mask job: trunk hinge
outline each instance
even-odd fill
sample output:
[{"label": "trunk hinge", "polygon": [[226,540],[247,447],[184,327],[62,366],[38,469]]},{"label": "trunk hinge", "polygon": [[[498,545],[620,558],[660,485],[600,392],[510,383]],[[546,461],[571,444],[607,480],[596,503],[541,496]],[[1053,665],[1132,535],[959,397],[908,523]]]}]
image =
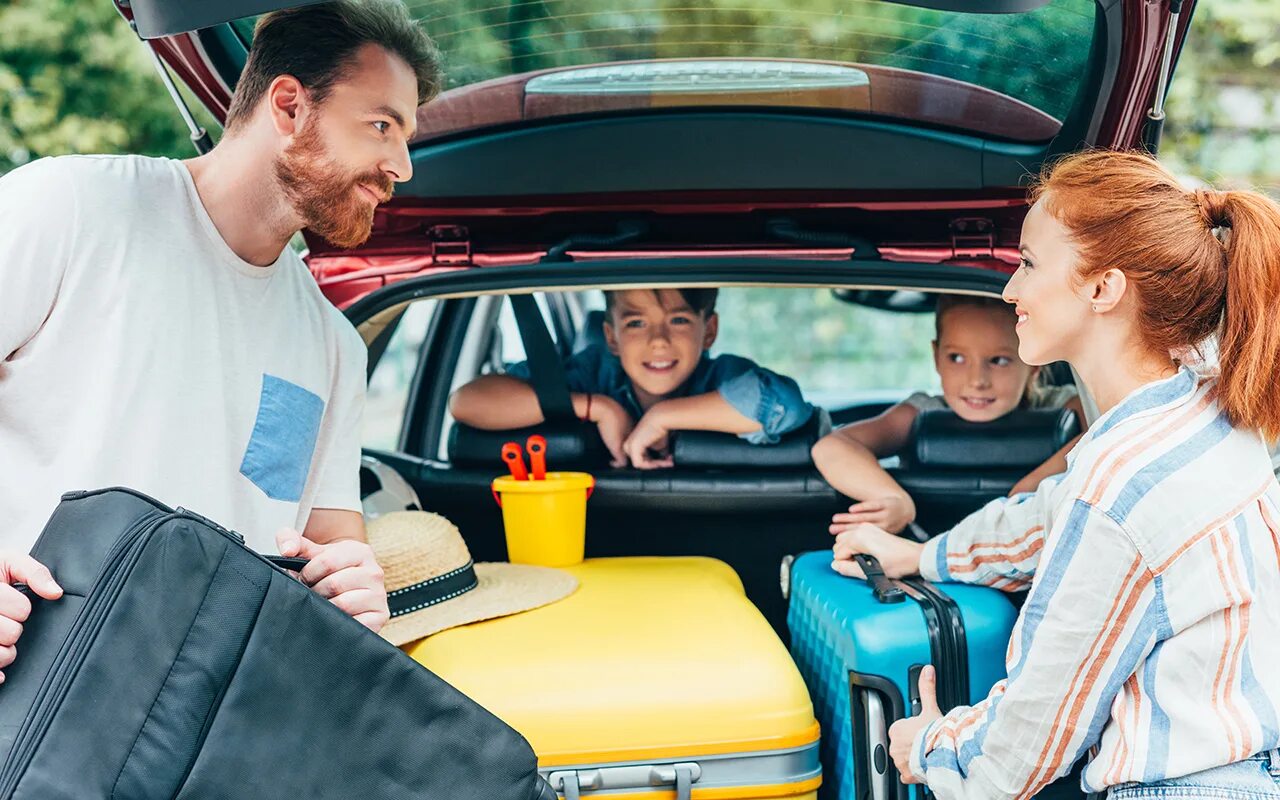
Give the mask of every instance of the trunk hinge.
[{"label": "trunk hinge", "polygon": [[441,266],[472,266],[472,252],[468,229],[464,226],[452,225],[437,225],[427,229],[427,237],[433,264]]},{"label": "trunk hinge", "polygon": [[146,50],[160,79],[170,96],[189,131],[189,137],[198,155],[205,155],[213,149],[212,139],[206,130],[198,123],[178,89],[166,65],[151,44],[138,35],[137,24],[124,10],[131,8],[129,0],[117,0],[117,11],[130,27]]},{"label": "trunk hinge", "polygon": [[1183,0],[1169,0],[1170,19],[1163,48],[1161,64],[1152,108],[1147,111],[1147,123],[1143,132],[1143,146],[1152,156],[1157,153],[1161,139],[1165,117],[1164,104],[1171,72],[1173,52],[1175,45],[1178,26],[1182,10]]},{"label": "trunk hinge", "polygon": [[991,219],[972,217],[955,219],[950,223],[953,259],[995,259],[995,226]]}]

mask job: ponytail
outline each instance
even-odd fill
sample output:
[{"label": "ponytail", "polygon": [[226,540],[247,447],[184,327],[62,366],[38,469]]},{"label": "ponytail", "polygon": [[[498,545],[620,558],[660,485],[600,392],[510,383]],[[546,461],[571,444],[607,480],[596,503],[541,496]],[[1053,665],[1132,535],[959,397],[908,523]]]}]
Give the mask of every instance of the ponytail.
[{"label": "ponytail", "polygon": [[1245,190],[1217,193],[1196,191],[1196,199],[1209,227],[1222,231],[1227,273],[1225,307],[1219,345],[1220,380],[1219,403],[1233,423],[1260,429],[1268,442],[1280,437],[1280,205],[1258,193]]}]

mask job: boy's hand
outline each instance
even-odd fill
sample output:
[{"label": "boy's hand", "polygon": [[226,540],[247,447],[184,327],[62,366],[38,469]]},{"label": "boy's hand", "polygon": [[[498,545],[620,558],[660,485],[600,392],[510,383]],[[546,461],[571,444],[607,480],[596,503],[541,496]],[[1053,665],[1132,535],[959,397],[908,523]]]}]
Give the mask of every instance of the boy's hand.
[{"label": "boy's hand", "polygon": [[900,578],[918,573],[920,556],[923,544],[899,537],[873,525],[859,523],[838,534],[833,550],[833,569],[847,577],[866,578],[852,557],[857,554],[873,555],[879,562],[886,576],[890,578]]},{"label": "boy's hand", "polygon": [[847,513],[840,513],[833,515],[830,533],[838,534],[859,523],[868,523],[891,533],[899,533],[916,518],[916,510],[913,502],[907,495],[891,495],[882,498],[860,502],[850,506]]},{"label": "boy's hand", "polygon": [[[637,424],[624,444],[624,449],[632,465],[640,469],[668,468],[673,466],[673,459],[668,451],[669,443],[669,430],[664,422],[663,403],[658,403],[649,409]],[[655,451],[662,454],[658,459],[651,456],[649,451]]]},{"label": "boy's hand", "polygon": [[605,395],[593,394],[590,420],[596,424],[602,441],[611,454],[611,466],[618,468],[627,467],[628,461],[624,445],[636,425],[630,415],[620,403]]}]

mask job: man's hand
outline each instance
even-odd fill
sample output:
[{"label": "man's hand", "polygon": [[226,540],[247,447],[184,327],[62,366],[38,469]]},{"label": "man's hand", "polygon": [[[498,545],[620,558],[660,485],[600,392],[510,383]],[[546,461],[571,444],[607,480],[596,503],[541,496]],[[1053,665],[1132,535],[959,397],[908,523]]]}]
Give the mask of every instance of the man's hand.
[{"label": "man's hand", "polygon": [[897,721],[889,728],[890,754],[904,784],[924,783],[923,776],[915,776],[910,770],[911,751],[917,733],[942,716],[941,712],[936,700],[936,677],[933,665],[926,665],[920,672],[918,684],[921,707],[920,714]]},{"label": "man's hand", "polygon": [[899,533],[915,519],[916,511],[913,501],[905,495],[891,495],[876,499],[860,502],[850,506],[848,512],[833,515],[830,531],[834,534],[838,534],[860,523],[868,523],[894,534]]},{"label": "man's hand", "polygon": [[837,536],[833,551],[834,560],[832,566],[837,572],[850,577],[865,578],[863,572],[853,559],[855,554],[865,554],[873,556],[879,561],[886,577],[897,578],[917,574],[920,555],[923,544],[899,537],[873,525],[865,523],[858,523],[841,531]]},{"label": "man's hand", "polygon": [[[668,451],[669,443],[669,430],[665,424],[662,403],[658,403],[649,409],[636,425],[624,444],[624,450],[632,465],[640,469],[670,468],[674,465],[673,459]],[[656,458],[649,454],[651,450],[662,454]]]},{"label": "man's hand", "polygon": [[389,613],[383,571],[376,561],[371,547],[366,543],[348,539],[338,540],[328,544],[319,544],[290,529],[283,529],[276,535],[277,545],[282,556],[303,558],[310,561],[299,575],[301,581],[359,622],[375,632],[379,631],[389,618]]},{"label": "man's hand", "polygon": [[596,423],[601,438],[611,455],[611,466],[618,468],[626,467],[628,463],[624,444],[634,428],[634,420],[621,404],[606,395],[591,394],[591,403],[590,420]]},{"label": "man's hand", "polygon": [[[30,600],[12,585],[16,583],[26,584],[36,595],[47,600],[56,600],[62,596],[63,591],[46,567],[27,555],[0,553],[0,667],[5,667],[14,662],[16,655],[16,644],[23,631],[23,624],[30,615],[32,608]],[[4,674],[0,671],[0,684],[4,681]]]}]

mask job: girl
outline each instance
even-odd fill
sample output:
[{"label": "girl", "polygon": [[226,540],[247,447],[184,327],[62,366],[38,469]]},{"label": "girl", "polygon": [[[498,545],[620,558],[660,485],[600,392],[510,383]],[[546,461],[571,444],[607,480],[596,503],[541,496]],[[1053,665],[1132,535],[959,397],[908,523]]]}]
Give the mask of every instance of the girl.
[{"label": "girl", "polygon": [[[1084,426],[1084,414],[1074,387],[1037,387],[1038,367],[1029,366],[1019,358],[1014,309],[998,299],[977,296],[947,295],[939,297],[935,317],[937,337],[933,343],[934,357],[942,388],[940,397],[917,392],[877,417],[845,426],[821,439],[811,451],[815,465],[831,485],[845,495],[861,501],[833,517],[831,531],[835,535],[858,523],[870,523],[896,534],[914,520],[917,512],[911,498],[881,466],[878,460],[897,453],[908,444],[913,423],[920,411],[949,408],[962,418],[972,422],[989,422],[1017,408],[1073,408]],[[1074,444],[1074,440],[1016,485],[1013,492],[1033,491],[1043,478],[1066,469],[1066,454]]]},{"label": "girl", "polygon": [[[1082,378],[1103,412],[1072,453],[1066,474],[1045,480],[1035,494],[995,501],[926,545],[906,541],[866,524],[839,535],[833,565],[842,574],[860,574],[849,559],[857,552],[878,556],[887,573],[1031,589],[1006,654],[1008,676],[983,702],[941,715],[933,702],[932,668],[920,677],[924,712],[893,725],[890,750],[906,782],[926,782],[938,798],[1026,798],[1091,753],[1082,786],[1115,798],[1280,798],[1280,636],[1280,492],[1265,443],[1280,433],[1280,330],[1273,313],[1280,304],[1280,206],[1255,192],[1186,192],[1152,157],[1135,153],[1093,152],[1070,156],[1049,170],[1033,189],[1022,237],[1023,266],[1009,281],[1004,299],[1017,307],[1020,356],[1031,365],[1066,359]],[[1218,372],[1197,372],[1172,360],[1170,354],[1218,337]]]}]

